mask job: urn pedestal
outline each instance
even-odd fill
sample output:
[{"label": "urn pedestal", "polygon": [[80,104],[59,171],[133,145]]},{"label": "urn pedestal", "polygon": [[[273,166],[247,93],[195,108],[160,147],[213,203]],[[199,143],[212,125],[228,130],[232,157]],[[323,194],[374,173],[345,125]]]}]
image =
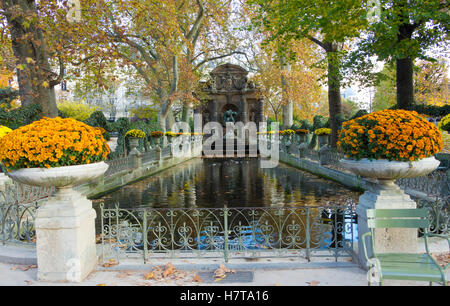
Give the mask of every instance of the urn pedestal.
[{"label": "urn pedestal", "polygon": [[92,164],[44,169],[40,168],[22,169],[8,173],[11,178],[25,184],[35,186],[55,186],[57,190],[37,211],[35,220],[36,236],[36,246],[38,265],[38,280],[49,282],[81,282],[96,268],[97,262],[96,248],[95,225],[96,212],[92,207],[92,202],[83,195],[72,189],[72,187],[95,179],[104,174],[109,166],[105,162]]},{"label": "urn pedestal", "polygon": [[139,145],[139,139],[141,138],[131,137],[129,138],[130,150],[129,155],[136,155],[140,154],[140,153],[137,148]]},{"label": "urn pedestal", "polygon": [[[367,189],[364,194],[360,196],[356,210],[358,217],[358,237],[362,237],[362,235],[369,231],[367,223],[367,209],[412,209],[417,208],[416,202],[411,199],[409,195],[405,194],[403,190],[394,183],[396,179],[416,177],[426,175],[433,171],[438,167],[440,162],[433,157],[413,162],[399,162],[384,160],[374,160],[372,161],[365,159],[358,161],[344,159],[340,161],[341,165],[356,174],[366,178],[372,179],[367,185]],[[418,234],[417,229],[397,228],[391,228],[387,229],[375,229],[374,250],[371,249],[370,243],[366,243],[370,258],[373,253],[418,253]],[[361,266],[366,268],[366,262],[360,242],[359,241],[358,254],[358,259]]]}]

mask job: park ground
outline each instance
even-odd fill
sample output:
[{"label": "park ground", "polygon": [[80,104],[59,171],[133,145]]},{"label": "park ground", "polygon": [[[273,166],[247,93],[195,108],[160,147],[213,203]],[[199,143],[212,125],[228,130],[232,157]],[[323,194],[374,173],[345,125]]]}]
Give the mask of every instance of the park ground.
[{"label": "park ground", "polygon": [[[366,272],[354,264],[340,267],[289,269],[275,270],[261,269],[253,271],[253,281],[249,282],[235,282],[231,283],[224,280],[215,282],[194,281],[200,271],[182,271],[179,279],[169,277],[161,280],[145,280],[145,275],[150,271],[150,267],[147,271],[123,270],[98,271],[91,274],[84,282],[77,284],[65,284],[72,286],[224,286],[334,286],[367,286],[367,279]],[[0,285],[5,286],[47,286],[56,284],[37,282],[37,268],[26,266],[20,266],[0,263]],[[386,280],[383,285],[386,286],[428,286],[427,282],[402,281]],[[236,270],[237,274],[241,270]],[[65,285],[60,283],[56,285]]]}]

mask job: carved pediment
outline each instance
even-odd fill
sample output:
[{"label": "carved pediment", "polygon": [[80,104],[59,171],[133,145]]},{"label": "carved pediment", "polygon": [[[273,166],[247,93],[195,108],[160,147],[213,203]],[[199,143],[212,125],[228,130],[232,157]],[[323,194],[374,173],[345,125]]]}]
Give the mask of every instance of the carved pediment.
[{"label": "carved pediment", "polygon": [[211,76],[211,88],[210,88],[212,92],[223,91],[233,91],[237,90],[240,91],[246,89],[248,80],[247,77],[248,71],[241,67],[236,65],[229,64],[225,64],[215,68],[210,74]]}]

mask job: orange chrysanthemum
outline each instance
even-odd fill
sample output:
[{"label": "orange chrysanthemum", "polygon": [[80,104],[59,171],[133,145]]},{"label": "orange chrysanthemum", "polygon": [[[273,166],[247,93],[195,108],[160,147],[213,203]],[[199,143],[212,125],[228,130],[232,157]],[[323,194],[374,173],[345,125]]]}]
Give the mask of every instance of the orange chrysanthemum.
[{"label": "orange chrysanthemum", "polygon": [[412,111],[398,110],[385,110],[366,115],[343,123],[343,129],[341,130],[338,144],[339,148],[350,158],[358,160],[362,158],[377,159],[385,159],[397,161],[413,161],[432,156],[442,150],[443,144],[441,134],[434,124],[430,123],[416,112]]},{"label": "orange chrysanthemum", "polygon": [[22,168],[53,167],[76,165],[98,162],[105,160],[110,151],[109,147],[102,135],[102,130],[87,125],[74,119],[63,119],[58,117],[56,118],[44,118],[29,125],[21,127],[0,139],[0,159],[5,166],[10,170],[14,170]]}]

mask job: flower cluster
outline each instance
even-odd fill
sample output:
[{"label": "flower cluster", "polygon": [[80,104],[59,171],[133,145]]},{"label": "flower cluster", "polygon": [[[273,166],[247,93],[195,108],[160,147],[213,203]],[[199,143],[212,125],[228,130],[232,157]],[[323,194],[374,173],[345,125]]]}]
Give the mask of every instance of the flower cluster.
[{"label": "flower cluster", "polygon": [[291,135],[295,134],[295,131],[291,129],[289,129],[285,130],[279,131],[279,134],[285,136]]},{"label": "flower cluster", "polygon": [[438,125],[439,129],[449,132],[450,130],[450,114],[449,114],[442,118]]},{"label": "flower cluster", "polygon": [[164,134],[162,131],[154,131],[152,132],[151,132],[150,136],[155,138],[159,138],[165,135]]},{"label": "flower cluster", "polygon": [[6,135],[12,132],[12,129],[9,128],[5,126],[0,126],[0,138],[1,138]]},{"label": "flower cluster", "polygon": [[273,131],[266,131],[264,132],[257,132],[257,135],[266,135],[264,134],[271,135],[276,133]]},{"label": "flower cluster", "polygon": [[395,161],[413,161],[429,157],[439,152],[442,148],[443,144],[440,132],[435,125],[429,122],[415,112],[400,110],[385,110],[366,115],[343,123],[343,128],[340,133],[338,145],[347,157],[358,160],[362,158],[377,159],[385,159]]},{"label": "flower cluster", "polygon": [[300,135],[307,134],[310,132],[308,130],[304,129],[298,129],[294,132],[297,134],[302,134]]},{"label": "flower cluster", "polygon": [[317,129],[313,132],[317,135],[330,135],[331,133],[331,129],[329,128],[321,128]]},{"label": "flower cluster", "polygon": [[131,129],[133,130],[129,130],[125,135],[125,137],[144,138],[146,134],[142,130],[136,129]]},{"label": "flower cluster", "polygon": [[176,137],[177,135],[178,134],[170,131],[167,131],[165,134],[166,136],[171,137]]},{"label": "flower cluster", "polygon": [[110,152],[109,146],[103,138],[101,130],[87,125],[74,119],[63,119],[58,117],[56,118],[44,118],[29,125],[18,128],[0,139],[0,159],[9,171],[24,168],[45,168],[86,164],[103,161]]}]

